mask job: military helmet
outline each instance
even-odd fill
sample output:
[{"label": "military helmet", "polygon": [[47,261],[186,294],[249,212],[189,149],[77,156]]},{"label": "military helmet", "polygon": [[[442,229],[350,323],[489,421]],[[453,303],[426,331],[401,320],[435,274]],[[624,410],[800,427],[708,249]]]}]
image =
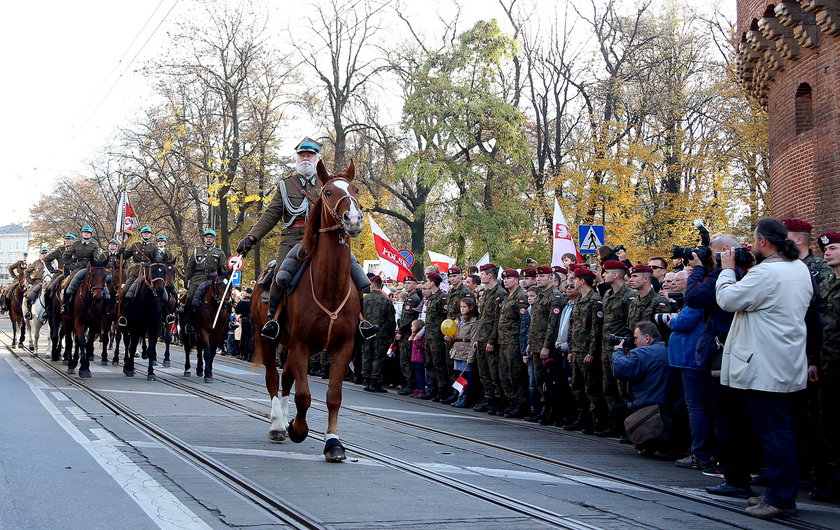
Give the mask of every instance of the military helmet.
[{"label": "military helmet", "polygon": [[167,237],[163,235],[158,235],[156,239],[159,241],[167,241]]},{"label": "military helmet", "polygon": [[213,230],[211,229],[207,229],[203,232],[203,236],[212,235],[210,236],[217,237],[217,233]]},{"label": "military helmet", "polygon": [[93,233],[93,229],[88,225],[86,225],[80,228],[80,233],[83,232],[88,232],[92,234]]},{"label": "military helmet", "polygon": [[67,233],[64,237],[64,239],[71,239],[76,240],[77,238],[77,236],[71,233]]}]

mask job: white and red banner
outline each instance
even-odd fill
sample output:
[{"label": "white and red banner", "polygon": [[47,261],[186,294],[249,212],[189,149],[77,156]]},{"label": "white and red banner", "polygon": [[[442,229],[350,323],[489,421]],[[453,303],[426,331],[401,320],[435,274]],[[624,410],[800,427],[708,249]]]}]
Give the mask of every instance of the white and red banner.
[{"label": "white and red banner", "polygon": [[372,216],[369,216],[376,251],[380,258],[380,265],[384,278],[392,280],[401,281],[404,276],[411,273],[410,269],[411,265],[406,258],[400,251],[395,248],[379,226],[375,221]]},{"label": "white and red banner", "polygon": [[578,255],[569,226],[564,216],[556,199],[555,201],[552,226],[553,238],[552,257],[551,266],[563,266],[562,257],[566,252],[578,257]]},{"label": "white and red banner", "polygon": [[125,242],[140,225],[138,220],[130,203],[127,192],[123,191],[121,194],[119,203],[116,214],[115,237]]},{"label": "white and red banner", "polygon": [[428,251],[431,261],[432,265],[437,265],[440,272],[448,275],[448,269],[456,263],[455,258],[450,257],[443,254],[437,253],[432,251]]},{"label": "white and red banner", "polygon": [[489,252],[486,252],[476,263],[476,267],[480,267],[479,268],[483,265],[488,264],[490,263],[490,259]]}]

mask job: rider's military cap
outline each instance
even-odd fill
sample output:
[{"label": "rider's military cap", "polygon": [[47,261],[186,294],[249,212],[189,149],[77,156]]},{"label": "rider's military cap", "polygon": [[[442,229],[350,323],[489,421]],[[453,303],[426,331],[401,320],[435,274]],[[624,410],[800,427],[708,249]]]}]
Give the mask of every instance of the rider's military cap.
[{"label": "rider's military cap", "polygon": [[145,226],[140,229],[140,233],[142,233],[146,232],[151,233],[152,231],[152,230],[149,226]]},{"label": "rider's military cap", "polygon": [[43,248],[39,251],[42,253],[49,253],[50,250],[47,248]]},{"label": "rider's military cap", "polygon": [[67,233],[64,237],[64,239],[77,239],[77,236],[71,233]]},{"label": "rider's military cap", "polygon": [[167,241],[167,240],[166,236],[162,235],[158,235],[157,238],[158,241]]},{"label": "rider's military cap", "polygon": [[112,244],[117,244],[117,245],[119,244],[117,240],[114,238],[112,238],[109,242],[109,244],[114,243]]},{"label": "rider's military cap", "polygon": [[80,230],[80,232],[87,232],[92,233],[93,231],[91,227],[87,225],[84,225]]},{"label": "rider's military cap", "polygon": [[213,237],[217,237],[217,233],[213,230],[212,229],[208,229],[203,232],[203,236],[212,235]]},{"label": "rider's military cap", "polygon": [[295,152],[298,153],[307,152],[319,154],[321,151],[321,145],[314,140],[306,136],[295,148]]}]

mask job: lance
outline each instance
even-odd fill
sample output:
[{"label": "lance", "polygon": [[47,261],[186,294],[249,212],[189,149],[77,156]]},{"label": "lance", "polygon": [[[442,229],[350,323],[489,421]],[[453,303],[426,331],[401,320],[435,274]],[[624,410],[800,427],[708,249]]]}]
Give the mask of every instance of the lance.
[{"label": "lance", "polygon": [[[216,312],[211,329],[214,329],[218,320],[219,315],[227,297],[230,288],[232,284],[232,281],[228,281],[222,298]],[[235,259],[231,258],[231,269],[234,271],[241,269],[242,264],[244,259],[244,252],[243,255],[239,256]]]}]

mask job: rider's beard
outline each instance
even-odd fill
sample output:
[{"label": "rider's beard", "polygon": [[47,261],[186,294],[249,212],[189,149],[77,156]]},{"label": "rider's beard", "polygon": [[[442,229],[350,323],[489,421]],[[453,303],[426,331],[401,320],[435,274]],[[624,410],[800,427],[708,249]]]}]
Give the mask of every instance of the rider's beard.
[{"label": "rider's beard", "polygon": [[312,177],[315,173],[315,164],[308,160],[304,160],[297,163],[297,170],[299,174],[307,178]]}]

